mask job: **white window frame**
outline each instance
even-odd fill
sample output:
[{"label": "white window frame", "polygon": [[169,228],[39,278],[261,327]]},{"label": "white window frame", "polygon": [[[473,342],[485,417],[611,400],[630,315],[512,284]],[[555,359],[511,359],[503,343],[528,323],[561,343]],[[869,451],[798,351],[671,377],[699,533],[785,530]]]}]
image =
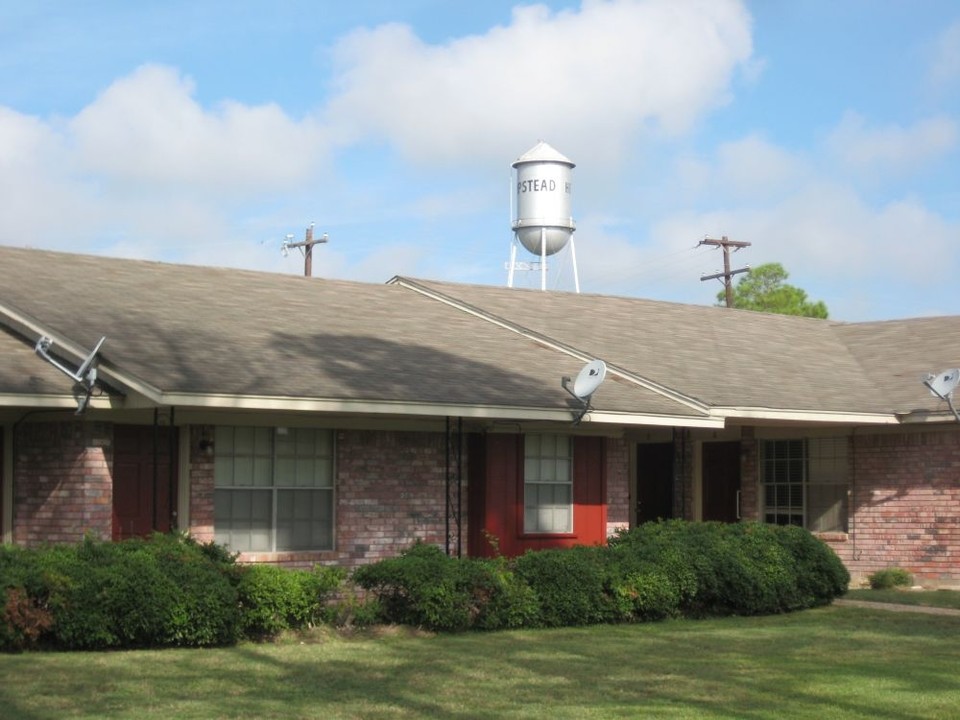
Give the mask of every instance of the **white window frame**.
[{"label": "white window frame", "polygon": [[[553,434],[525,434],[524,438],[523,471],[523,534],[528,535],[568,535],[574,532],[573,440],[570,436]],[[548,494],[556,495],[565,489],[568,502],[543,502],[542,497]]]},{"label": "white window frame", "polygon": [[[847,494],[849,489],[848,440],[845,436],[819,438],[763,440],[760,457],[761,517],[765,523],[799,525],[813,532],[847,532],[849,517]],[[825,497],[832,502],[826,504],[822,501],[818,503],[813,499]]]},{"label": "white window frame", "polygon": [[[327,551],[335,549],[335,509],[336,503],[335,436],[332,430],[312,428],[217,426],[214,456],[215,541],[240,552],[296,552]],[[269,496],[267,512],[253,518],[250,526],[237,530],[223,527],[223,518],[217,518],[219,504],[233,493],[232,501],[238,493],[259,493],[261,500]],[[285,543],[280,537],[285,529],[298,522],[297,517],[281,518],[281,505],[290,502],[289,493],[299,493],[305,496],[291,506],[294,514],[308,506],[303,500],[309,495],[310,502],[323,497],[319,517],[305,518],[306,522],[315,526],[312,530],[324,539],[301,546],[295,542]],[[235,443],[238,434],[252,436],[252,443],[238,449]],[[301,451],[309,437],[310,453]],[[261,523],[259,538],[254,524],[258,518]],[[292,538],[296,532],[291,529],[289,533]]]}]

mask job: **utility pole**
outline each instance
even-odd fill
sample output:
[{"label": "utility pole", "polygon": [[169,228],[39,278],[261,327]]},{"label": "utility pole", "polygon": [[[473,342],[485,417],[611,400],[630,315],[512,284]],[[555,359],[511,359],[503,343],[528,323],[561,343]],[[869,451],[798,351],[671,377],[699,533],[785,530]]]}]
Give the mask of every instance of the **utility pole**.
[{"label": "utility pole", "polygon": [[725,235],[720,240],[707,238],[699,242],[698,247],[702,245],[710,245],[722,248],[724,257],[724,272],[701,276],[701,281],[723,278],[725,289],[725,303],[728,308],[733,306],[733,291],[731,278],[735,275],[750,271],[750,266],[734,270],[730,270],[730,247],[734,248],[735,251],[750,246],[751,242],[735,241],[729,240]]},{"label": "utility pole", "polygon": [[304,273],[305,277],[312,277],[312,253],[314,244],[328,243],[328,236],[325,232],[319,239],[314,239],[313,234],[314,225],[312,222],[305,232],[305,237],[304,241],[294,243],[290,241],[293,236],[288,235],[281,245],[281,252],[285,257],[288,253],[289,248],[300,248],[304,255]]}]

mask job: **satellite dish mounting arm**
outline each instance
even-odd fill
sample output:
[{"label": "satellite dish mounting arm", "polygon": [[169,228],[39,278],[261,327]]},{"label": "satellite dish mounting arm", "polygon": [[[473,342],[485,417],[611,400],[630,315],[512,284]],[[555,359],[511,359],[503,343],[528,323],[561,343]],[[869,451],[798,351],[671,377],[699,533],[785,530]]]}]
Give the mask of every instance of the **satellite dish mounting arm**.
[{"label": "satellite dish mounting arm", "polygon": [[[956,371],[947,371],[938,376],[932,375],[928,375],[922,382],[930,391],[935,396],[947,402],[949,408],[959,423],[960,421],[960,414],[954,406],[952,402],[953,387],[957,385],[957,379],[951,375],[956,373]],[[942,390],[949,388],[946,392]]]},{"label": "satellite dish mounting arm", "polygon": [[583,418],[592,408],[591,403],[592,395],[599,387],[606,375],[606,364],[600,360],[593,360],[583,367],[570,389],[571,377],[563,376],[561,382],[562,387],[575,399],[581,404],[581,409],[574,419],[574,426],[579,425]]},{"label": "satellite dish mounting arm", "polygon": [[53,345],[53,340],[46,336],[41,336],[35,346],[35,352],[41,357],[73,380],[80,392],[77,399],[78,406],[77,414],[82,414],[88,405],[97,381],[97,366],[98,354],[107,337],[102,337],[91,352],[87,356],[75,371],[59,361],[49,352]]},{"label": "satellite dish mounting arm", "polygon": [[592,409],[591,402],[592,394],[585,397],[580,397],[570,389],[571,378],[568,376],[563,376],[561,382],[562,386],[577,402],[581,404],[581,408],[578,412],[574,419],[574,426],[579,425],[587,413]]}]

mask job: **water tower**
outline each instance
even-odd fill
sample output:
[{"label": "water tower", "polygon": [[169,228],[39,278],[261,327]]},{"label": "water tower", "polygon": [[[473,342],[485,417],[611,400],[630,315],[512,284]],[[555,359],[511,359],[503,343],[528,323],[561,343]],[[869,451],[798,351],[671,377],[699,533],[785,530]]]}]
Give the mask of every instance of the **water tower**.
[{"label": "water tower", "polygon": [[513,191],[516,214],[511,218],[515,239],[511,244],[508,278],[508,287],[513,287],[514,269],[531,269],[529,264],[516,262],[517,244],[521,245],[529,252],[539,257],[539,267],[541,274],[541,291],[546,289],[547,256],[556,254],[569,244],[572,262],[576,292],[580,292],[573,236],[575,228],[571,210],[572,170],[575,164],[547,143],[541,141],[511,164],[515,172]]}]

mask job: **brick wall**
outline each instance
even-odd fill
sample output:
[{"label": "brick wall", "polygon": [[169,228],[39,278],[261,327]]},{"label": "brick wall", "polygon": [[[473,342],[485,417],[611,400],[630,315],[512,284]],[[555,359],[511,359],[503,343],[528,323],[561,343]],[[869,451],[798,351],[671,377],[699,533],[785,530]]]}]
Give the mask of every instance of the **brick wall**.
[{"label": "brick wall", "polygon": [[342,431],[338,433],[337,470],[339,488],[337,506],[337,545],[340,562],[349,565],[361,564],[394,555],[417,540],[445,546],[445,436],[440,434],[413,432]]},{"label": "brick wall", "polygon": [[856,579],[885,567],[898,566],[910,571],[920,583],[955,586],[960,585],[960,429],[944,432],[918,432],[853,436],[853,448],[850,532],[845,542],[830,541]]},{"label": "brick wall", "polygon": [[[320,563],[353,567],[395,555],[418,540],[446,548],[446,437],[443,433],[347,430],[337,432],[335,550],[326,552],[242,553],[240,560],[246,562],[271,562],[293,567],[307,567]],[[199,538],[211,539],[213,535],[213,457],[194,454],[191,470],[191,533]],[[467,484],[464,476],[462,488],[462,550],[466,554]],[[451,551],[456,552],[456,524],[451,516]],[[455,501],[456,491],[453,486],[450,497]],[[456,459],[451,452],[451,464]],[[455,478],[455,466],[450,471]]]},{"label": "brick wall", "polygon": [[629,443],[623,438],[606,438],[606,445],[607,521],[606,533],[608,538],[620,529],[629,529],[630,519],[630,503],[629,494],[630,486],[629,459]]},{"label": "brick wall", "polygon": [[14,543],[25,545],[36,545],[42,543],[73,543],[82,539],[87,533],[104,540],[110,539],[112,530],[112,429],[108,423],[70,422],[30,423],[18,426],[14,440],[14,472],[15,476],[13,534]]},{"label": "brick wall", "polygon": [[214,430],[213,426],[195,426],[190,428],[189,505],[189,533],[200,542],[212,542],[214,538],[214,458],[212,445],[205,444],[212,441]]}]

